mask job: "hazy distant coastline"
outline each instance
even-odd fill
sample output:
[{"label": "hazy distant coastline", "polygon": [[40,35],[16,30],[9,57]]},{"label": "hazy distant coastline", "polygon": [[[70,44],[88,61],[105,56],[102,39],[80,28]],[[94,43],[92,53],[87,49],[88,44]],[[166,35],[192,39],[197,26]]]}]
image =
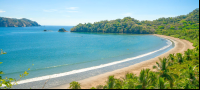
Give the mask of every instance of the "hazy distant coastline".
[{"label": "hazy distant coastline", "polygon": [[38,26],[42,26],[37,23],[37,22],[24,18],[20,19],[12,18],[0,17],[0,27],[23,27]]}]

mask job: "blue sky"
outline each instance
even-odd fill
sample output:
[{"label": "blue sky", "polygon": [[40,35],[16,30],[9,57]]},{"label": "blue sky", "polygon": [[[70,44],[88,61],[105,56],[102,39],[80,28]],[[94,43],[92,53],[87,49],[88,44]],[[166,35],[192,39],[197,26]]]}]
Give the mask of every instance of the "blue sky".
[{"label": "blue sky", "polygon": [[74,26],[80,23],[86,23],[90,22],[91,23],[103,20],[114,20],[119,18],[121,19],[127,16],[129,16],[138,20],[153,20],[157,19],[161,17],[174,17],[180,15],[185,15],[197,8],[199,7],[199,0],[0,0],[0,17],[18,18],[25,18],[30,19],[37,22],[42,25],[55,25]]}]

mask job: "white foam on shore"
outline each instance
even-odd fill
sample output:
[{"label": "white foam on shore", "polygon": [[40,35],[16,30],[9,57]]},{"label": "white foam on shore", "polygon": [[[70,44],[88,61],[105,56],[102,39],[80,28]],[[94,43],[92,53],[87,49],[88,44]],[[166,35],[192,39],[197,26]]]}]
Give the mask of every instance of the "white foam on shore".
[{"label": "white foam on shore", "polygon": [[[166,39],[168,41],[167,43],[168,45],[161,48],[157,50],[144,54],[134,57],[125,59],[120,61],[113,62],[105,64],[102,64],[98,66],[88,67],[90,68],[85,68],[77,70],[73,70],[68,72],[61,73],[50,75],[49,75],[38,77],[33,78],[19,81],[19,82],[16,83],[18,84],[22,84],[32,82],[38,81],[45,80],[53,78],[55,78],[69,75],[83,72],[87,71],[101,68],[117,64],[133,60],[144,57],[145,56],[150,55],[157,52],[165,49],[171,46],[172,44],[172,42]],[[5,85],[2,85],[3,88]],[[14,83],[13,81],[12,83]]]}]

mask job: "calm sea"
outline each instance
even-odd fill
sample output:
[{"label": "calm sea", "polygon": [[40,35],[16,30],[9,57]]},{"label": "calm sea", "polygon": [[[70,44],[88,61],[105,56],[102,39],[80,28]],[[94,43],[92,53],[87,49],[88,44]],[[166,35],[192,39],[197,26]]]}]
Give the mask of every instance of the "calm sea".
[{"label": "calm sea", "polygon": [[[173,48],[172,42],[168,40],[156,36],[150,35],[144,35],[122,34],[114,34],[92,33],[84,33],[62,32],[57,32],[59,28],[63,28],[69,31],[72,26],[43,26],[39,27],[0,27],[0,48],[8,53],[0,56],[0,62],[4,62],[0,66],[0,71],[3,71],[5,74],[0,75],[4,78],[6,77],[19,79],[19,74],[23,74],[23,72],[30,68],[29,75],[22,79],[22,81],[25,80],[22,84],[32,82],[35,80],[35,82],[46,80],[44,76],[52,76],[50,78],[58,78],[62,77],[66,79],[62,82],[58,80],[57,84],[54,83],[53,85],[59,85],[62,83],[67,83],[76,80],[80,80],[85,78],[103,73],[117,69],[129,66],[136,63],[155,57]],[[42,87],[35,84],[31,84],[26,88],[40,88]],[[94,71],[98,71],[97,73],[89,74],[92,70]],[[52,87],[51,83],[45,87]],[[24,88],[23,84],[19,87],[17,88]],[[44,29],[52,31],[44,32]],[[144,56],[138,56],[142,54]],[[64,77],[68,75],[70,77]],[[37,76],[41,79],[37,79]],[[63,82],[67,80],[69,82]],[[145,55],[149,52],[150,54]],[[56,82],[55,80],[51,82]],[[42,80],[40,77],[43,77]],[[79,75],[77,79],[77,75]]]}]

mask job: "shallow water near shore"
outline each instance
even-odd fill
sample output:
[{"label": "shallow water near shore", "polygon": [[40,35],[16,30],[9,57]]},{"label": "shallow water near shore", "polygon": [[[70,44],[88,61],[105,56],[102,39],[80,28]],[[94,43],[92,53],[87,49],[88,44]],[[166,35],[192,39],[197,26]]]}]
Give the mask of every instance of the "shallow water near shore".
[{"label": "shallow water near shore", "polygon": [[[173,45],[170,45],[168,40],[156,36],[150,35],[143,35],[121,34],[111,34],[87,33],[57,32],[59,28],[64,28],[68,31],[73,27],[67,26],[45,26],[41,27],[12,27],[6,28],[0,27],[0,48],[8,53],[0,56],[0,62],[4,62],[0,66],[1,71],[4,71],[3,79],[5,76],[18,79],[20,74],[21,74],[26,70],[31,67],[31,69],[28,76],[22,79],[22,81],[25,80],[38,77],[42,77],[52,75],[48,82],[45,86],[45,88],[49,88],[73,81],[81,80],[92,76],[111,71],[132,65],[152,58],[162,54],[173,48]],[[42,86],[47,79],[41,78],[30,83],[26,82],[13,87],[14,88],[42,88]],[[156,52],[133,60],[133,56],[134,57],[155,51],[166,46],[170,46],[166,48]],[[45,29],[53,31],[46,32],[42,31]],[[128,59],[126,58],[130,58],[130,60],[119,62]],[[113,64],[113,62],[118,62],[120,63]],[[67,71],[69,73],[62,74]],[[92,67],[94,69],[87,69]],[[99,65],[99,68],[95,67]],[[57,76],[53,74],[57,74]],[[31,65],[34,64],[34,66]]]}]

